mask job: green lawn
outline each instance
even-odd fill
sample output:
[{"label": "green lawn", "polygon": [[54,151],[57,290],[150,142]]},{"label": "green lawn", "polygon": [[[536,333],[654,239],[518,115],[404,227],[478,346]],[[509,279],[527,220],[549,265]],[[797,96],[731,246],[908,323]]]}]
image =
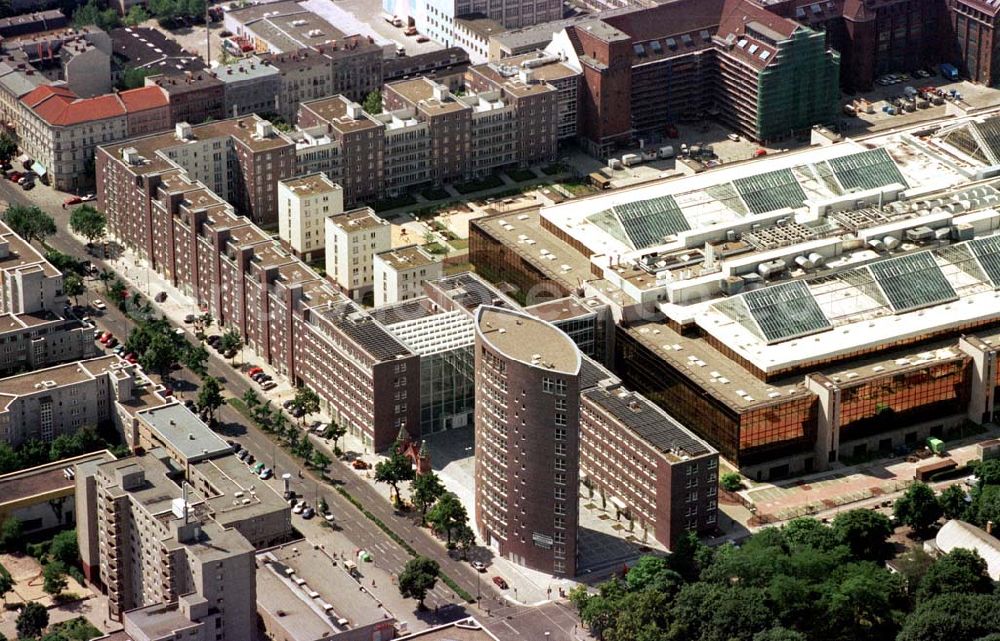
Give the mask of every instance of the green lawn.
[{"label": "green lawn", "polygon": [[389,210],[401,207],[411,206],[417,202],[414,196],[408,194],[404,194],[394,198],[388,198],[377,202],[371,207],[377,212]]},{"label": "green lawn", "polygon": [[500,187],[505,183],[496,175],[492,175],[480,179],[454,185],[455,189],[462,194],[469,194],[489,189]]},{"label": "green lawn", "polygon": [[506,172],[509,177],[516,182],[522,182],[539,178],[534,172],[529,169],[517,169]]},{"label": "green lawn", "polygon": [[423,197],[429,201],[433,201],[447,199],[450,195],[444,188],[429,188],[420,192]]}]

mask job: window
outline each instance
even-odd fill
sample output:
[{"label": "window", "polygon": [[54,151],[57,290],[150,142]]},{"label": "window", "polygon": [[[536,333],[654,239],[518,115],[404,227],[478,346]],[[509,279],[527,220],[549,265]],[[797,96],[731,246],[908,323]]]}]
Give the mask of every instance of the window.
[{"label": "window", "polygon": [[555,379],[544,377],[543,380],[543,393],[554,394],[560,396],[566,396],[567,385],[566,381],[562,379]]}]

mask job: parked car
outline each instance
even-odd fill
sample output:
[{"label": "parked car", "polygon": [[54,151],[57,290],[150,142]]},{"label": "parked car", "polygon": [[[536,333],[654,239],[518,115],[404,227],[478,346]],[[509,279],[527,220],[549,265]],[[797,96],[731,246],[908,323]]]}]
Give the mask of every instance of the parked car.
[{"label": "parked car", "polygon": [[354,469],[363,470],[368,469],[369,465],[365,461],[361,459],[356,459],[352,462],[352,466]]},{"label": "parked car", "polygon": [[184,320],[183,318],[184,323],[190,324],[194,322],[196,318],[194,314],[188,313],[190,314],[185,315]]},{"label": "parked car", "polygon": [[282,406],[285,409],[289,409],[295,404],[295,400],[293,399],[285,399],[287,400],[283,401]]},{"label": "parked car", "polygon": [[243,460],[247,459],[250,455],[248,451],[244,449],[237,451],[236,455],[238,459],[242,461]]},{"label": "parked car", "polygon": [[[120,344],[116,346],[112,350],[114,354],[121,356],[123,355],[126,349],[124,345]],[[125,359],[128,360],[128,356],[125,356]],[[129,356],[133,356],[130,353]]]},{"label": "parked car", "polygon": [[32,180],[29,181],[21,182],[21,186],[22,190],[27,191],[33,189],[35,186],[35,182]]},{"label": "parked car", "polygon": [[115,347],[119,342],[116,338],[112,337],[105,342],[105,346],[110,349],[111,348]]},{"label": "parked car", "polygon": [[331,513],[327,513],[323,515],[326,522],[330,523],[334,522],[335,518],[334,517]]},{"label": "parked car", "polygon": [[105,303],[102,300],[96,299],[90,304],[93,308],[99,311],[106,311],[107,307]]},{"label": "parked car", "polygon": [[291,499],[292,509],[293,514],[301,514],[307,505],[303,502],[296,502],[296,499]]},{"label": "parked car", "polygon": [[256,460],[253,454],[248,454],[247,458],[246,456],[245,462],[248,466],[252,466]]},{"label": "parked car", "polygon": [[269,468],[265,468],[260,472],[259,477],[262,480],[267,480],[273,476],[273,471]]},{"label": "parked car", "polygon": [[250,368],[246,373],[250,376],[256,375],[255,374],[263,372],[263,368],[262,368],[258,366],[255,366]]},{"label": "parked car", "polygon": [[162,393],[162,396],[167,397],[171,397],[175,394],[173,389],[169,387],[165,387]]},{"label": "parked car", "polygon": [[276,383],[272,381],[265,381],[261,386],[264,391],[268,391],[277,387]]},{"label": "parked car", "polygon": [[113,334],[109,331],[105,331],[100,335],[99,340],[102,343],[107,343],[107,341],[113,337]]},{"label": "parked car", "polygon": [[78,196],[70,196],[64,200],[62,204],[62,208],[65,209],[69,206],[75,205],[83,202],[82,197]]},{"label": "parked car", "polygon": [[306,507],[302,513],[302,517],[307,520],[313,518],[315,512],[312,507]]},{"label": "parked car", "polygon": [[156,294],[153,300],[158,303],[162,303],[165,302],[168,296],[165,291],[161,291]]},{"label": "parked car", "polygon": [[509,587],[506,581],[502,577],[498,576],[494,576],[492,579],[493,583],[500,589],[505,590]]},{"label": "parked car", "polygon": [[477,572],[484,573],[487,571],[487,567],[483,562],[479,561],[471,561],[471,565]]}]

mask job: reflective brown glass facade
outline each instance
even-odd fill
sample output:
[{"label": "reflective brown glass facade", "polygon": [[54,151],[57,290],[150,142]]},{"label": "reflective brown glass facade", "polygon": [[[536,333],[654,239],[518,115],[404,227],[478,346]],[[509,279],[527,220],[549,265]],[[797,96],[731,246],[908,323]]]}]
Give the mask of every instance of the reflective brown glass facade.
[{"label": "reflective brown glass facade", "polygon": [[964,412],[969,400],[971,359],[963,358],[952,361],[935,363],[918,369],[895,373],[876,379],[870,379],[853,386],[841,386],[841,422],[840,439],[844,442],[899,428],[908,424],[924,422]]}]

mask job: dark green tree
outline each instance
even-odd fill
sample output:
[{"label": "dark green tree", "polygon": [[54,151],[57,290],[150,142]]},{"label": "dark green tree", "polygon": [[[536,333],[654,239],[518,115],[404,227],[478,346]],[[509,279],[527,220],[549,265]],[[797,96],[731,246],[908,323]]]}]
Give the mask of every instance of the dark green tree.
[{"label": "dark green tree", "polygon": [[830,550],[842,544],[833,528],[812,517],[802,517],[791,520],[783,529],[784,538],[790,546],[808,546],[820,550]]},{"label": "dark green tree", "polygon": [[459,528],[468,524],[468,516],[465,508],[454,493],[445,492],[430,509],[425,518],[435,531],[446,536],[447,544],[451,546],[453,536]]},{"label": "dark green tree", "polygon": [[339,450],[339,441],[346,435],[347,431],[346,427],[335,421],[331,421],[328,425],[325,434],[328,438],[333,439],[335,450]]},{"label": "dark green tree", "polygon": [[72,273],[65,276],[63,280],[63,293],[73,299],[74,304],[78,304],[78,297],[85,293],[86,289],[82,280],[78,275]]},{"label": "dark green tree", "polygon": [[924,577],[934,562],[934,558],[924,550],[922,546],[913,546],[897,558],[895,562],[899,573],[903,578],[908,593],[911,597],[915,596]]},{"label": "dark green tree", "polygon": [[261,405],[261,400],[257,393],[252,389],[247,389],[242,398],[243,402],[250,411],[252,412]]},{"label": "dark green tree", "polygon": [[433,503],[444,494],[445,488],[438,476],[431,471],[425,474],[418,474],[413,480],[411,484],[411,499],[415,507],[420,510],[421,518],[421,523],[425,523],[427,511]]},{"label": "dark green tree", "polygon": [[232,353],[231,362],[235,357],[235,353],[242,348],[243,344],[242,338],[236,328],[231,328],[223,332],[220,343],[221,351],[224,353]]},{"label": "dark green tree", "polygon": [[88,204],[84,204],[74,209],[70,216],[70,227],[76,233],[85,237],[89,242],[93,242],[104,236],[106,229],[106,219],[104,215],[95,208]]},{"label": "dark green tree", "polygon": [[67,568],[61,561],[52,561],[44,566],[43,571],[43,590],[48,593],[54,596],[60,594],[66,589],[68,582],[66,578]]},{"label": "dark green tree", "polygon": [[292,406],[302,411],[303,414],[299,421],[304,422],[306,416],[318,412],[320,407],[320,400],[318,395],[310,388],[303,386],[296,387],[295,395],[292,402]]},{"label": "dark green tree", "polygon": [[206,376],[203,381],[198,394],[197,405],[200,411],[207,412],[210,421],[214,421],[216,411],[224,402],[221,391],[221,384],[217,378],[210,376]]},{"label": "dark green tree", "polygon": [[125,25],[133,27],[137,26],[150,19],[150,16],[143,5],[137,4],[131,7],[124,20]]},{"label": "dark green tree", "polygon": [[310,464],[313,468],[324,472],[331,462],[331,459],[318,449],[314,449],[309,459]]},{"label": "dark green tree", "polygon": [[725,490],[731,492],[736,492],[742,488],[742,476],[737,472],[728,472],[730,473],[723,474],[720,480],[720,486]]},{"label": "dark green tree", "polygon": [[895,641],[949,641],[974,640],[1000,630],[1000,597],[993,595],[961,594],[947,594],[920,603],[916,609],[907,619]]},{"label": "dark green tree", "polygon": [[753,641],[808,641],[807,637],[800,632],[782,627],[776,627],[756,634],[753,638]]},{"label": "dark green tree", "polygon": [[979,479],[980,485],[1000,485],[1000,459],[990,459],[979,463],[975,471],[975,476]]},{"label": "dark green tree", "polygon": [[0,132],[0,163],[5,164],[9,164],[17,154],[17,144],[13,137],[8,132]]},{"label": "dark green tree", "polygon": [[680,589],[684,582],[683,578],[676,572],[669,567],[668,561],[665,557],[648,555],[640,558],[628,571],[625,581],[629,590],[636,591],[654,590],[672,598]]},{"label": "dark green tree", "polygon": [[119,15],[114,9],[102,7],[97,0],[90,0],[87,4],[76,9],[73,13],[73,24],[77,27],[83,27],[94,25],[105,31],[109,31],[120,26],[121,22]]},{"label": "dark green tree", "polygon": [[178,361],[179,352],[173,340],[162,333],[156,332],[150,337],[148,346],[142,353],[138,354],[138,358],[144,369],[158,373],[161,377],[167,374],[171,366]]},{"label": "dark green tree", "polygon": [[15,517],[7,517],[0,526],[0,550],[11,552],[22,551],[24,546],[23,533],[23,525],[21,521]]},{"label": "dark green tree", "polygon": [[993,583],[987,571],[987,564],[977,552],[961,548],[956,548],[933,563],[924,576],[917,593],[918,600],[922,602],[944,594],[988,594],[993,592]]},{"label": "dark green tree", "polygon": [[856,558],[871,560],[885,560],[891,553],[891,547],[888,543],[888,539],[894,531],[887,516],[873,510],[865,509],[855,509],[837,515],[832,522],[832,527],[839,541],[846,546]]},{"label": "dark green tree", "polygon": [[3,220],[13,231],[27,242],[38,241],[43,242],[47,237],[56,233],[56,227],[53,218],[35,206],[9,205],[3,215]]},{"label": "dark green tree", "polygon": [[56,561],[63,563],[67,567],[72,567],[78,565],[80,558],[76,529],[72,530],[64,530],[53,537],[49,551],[50,556]]},{"label": "dark green tree", "polygon": [[937,497],[942,512],[945,518],[950,519],[962,519],[969,506],[968,495],[962,486],[956,484],[945,488]]},{"label": "dark green tree", "polygon": [[32,601],[25,604],[16,620],[16,628],[18,637],[22,639],[36,637],[48,626],[49,620],[49,615],[47,609],[37,602]]},{"label": "dark green tree", "polygon": [[902,496],[897,499],[893,507],[893,514],[899,522],[908,525],[918,532],[924,533],[939,520],[942,515],[942,509],[932,489],[923,482],[914,482],[907,489]]},{"label": "dark green tree", "polygon": [[397,442],[392,448],[389,458],[376,463],[374,470],[374,480],[378,483],[387,483],[392,489],[392,495],[396,503],[400,503],[399,484],[414,479],[414,470],[410,459],[402,453],[401,443]]},{"label": "dark green tree", "polygon": [[182,350],[181,360],[182,364],[198,376],[204,378],[207,376],[207,368],[206,364],[209,356],[208,352],[202,344],[190,345]]},{"label": "dark green tree", "polygon": [[423,609],[427,593],[435,587],[440,571],[440,567],[437,561],[421,556],[417,556],[407,562],[398,578],[399,593],[404,597],[418,599],[418,608]]},{"label": "dark green tree", "polygon": [[374,90],[366,95],[362,106],[365,112],[374,115],[380,114],[383,110],[382,103],[382,96],[380,91]]}]

